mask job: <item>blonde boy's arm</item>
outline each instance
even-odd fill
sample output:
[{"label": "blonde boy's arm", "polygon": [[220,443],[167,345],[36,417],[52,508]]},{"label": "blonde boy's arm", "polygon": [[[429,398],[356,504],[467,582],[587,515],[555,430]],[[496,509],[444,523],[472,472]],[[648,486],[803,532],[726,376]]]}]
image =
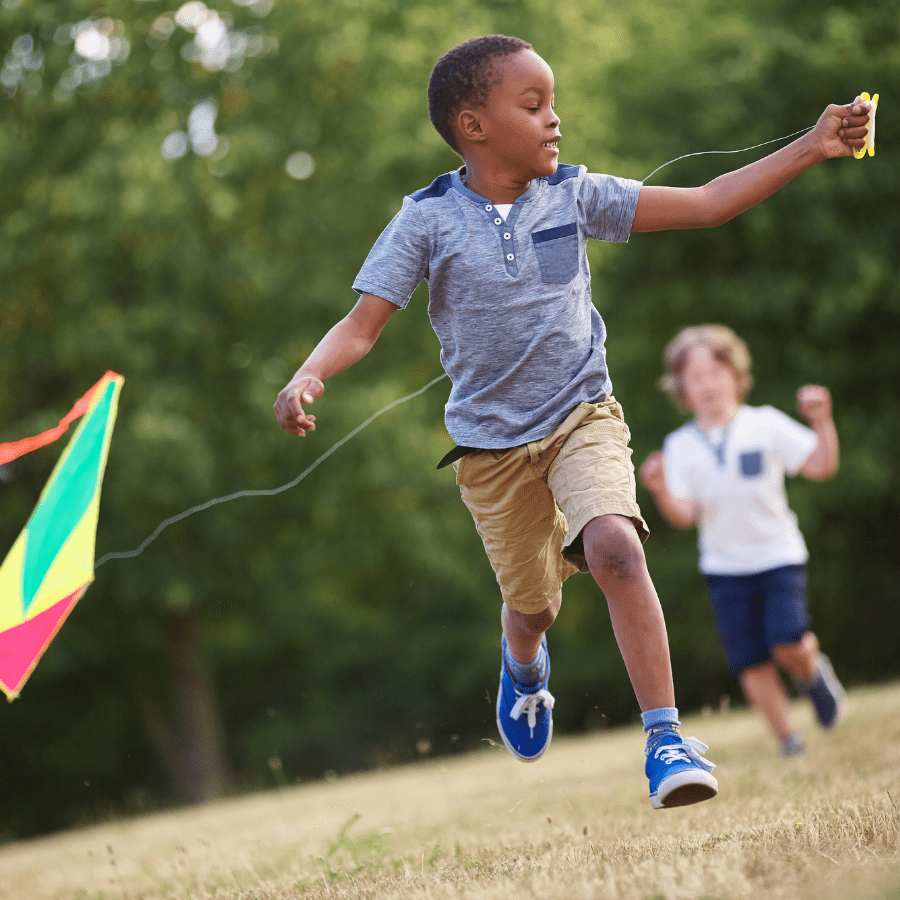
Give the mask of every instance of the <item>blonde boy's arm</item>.
[{"label": "blonde boy's arm", "polygon": [[700,188],[682,188],[646,186],[641,187],[632,232],[715,227],[721,225],[770,196],[803,172],[825,159],[848,156],[865,145],[871,104],[858,98],[853,103],[843,106],[832,104],[825,110],[814,128],[787,146],[744,168],[722,175]]},{"label": "blonde boy's arm", "polygon": [[640,476],[643,484],[653,496],[659,511],[668,522],[676,528],[687,529],[694,526],[697,521],[697,507],[692,501],[680,499],[673,496],[669,490],[665,477],[665,470],[662,452],[656,451],[649,456],[640,469]]},{"label": "blonde boy's arm", "polygon": [[354,308],[325,335],[291,380],[280,392],[274,406],[276,418],[284,429],[299,436],[304,436],[307,430],[315,430],[315,416],[304,411],[304,404],[311,404],[323,394],[325,381],[362,359],[372,347],[389,319],[398,310],[397,306],[375,295],[362,294]]},{"label": "blonde boy's arm", "polygon": [[826,387],[815,385],[806,385],[798,391],[798,408],[818,437],[817,446],[804,463],[799,473],[808,479],[820,481],[829,479],[835,475],[839,466],[839,447],[837,431],[833,420],[831,395]]},{"label": "blonde boy's arm", "polygon": [[839,449],[837,433],[833,421],[814,428],[818,438],[817,447],[807,459],[800,470],[800,474],[811,480],[822,481],[830,479],[837,473],[839,465]]}]

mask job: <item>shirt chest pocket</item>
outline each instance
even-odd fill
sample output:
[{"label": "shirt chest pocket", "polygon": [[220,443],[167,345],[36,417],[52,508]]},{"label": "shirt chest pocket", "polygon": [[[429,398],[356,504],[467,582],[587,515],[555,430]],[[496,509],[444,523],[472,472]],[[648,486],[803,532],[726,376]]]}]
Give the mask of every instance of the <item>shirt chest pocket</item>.
[{"label": "shirt chest pocket", "polygon": [[762,451],[756,451],[743,452],[739,456],[739,467],[741,475],[745,478],[756,478],[762,475],[764,470],[764,461]]},{"label": "shirt chest pocket", "polygon": [[532,233],[532,241],[536,254],[543,283],[567,283],[575,277],[579,268],[578,238],[576,222]]}]

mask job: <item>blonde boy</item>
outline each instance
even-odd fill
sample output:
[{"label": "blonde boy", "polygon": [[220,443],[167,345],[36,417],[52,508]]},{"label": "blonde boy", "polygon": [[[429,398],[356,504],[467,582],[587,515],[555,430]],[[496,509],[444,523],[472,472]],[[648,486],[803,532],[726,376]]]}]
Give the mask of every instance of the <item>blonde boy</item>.
[{"label": "blonde boy", "polygon": [[675,404],[695,417],[665,439],[663,452],[651,455],[641,468],[641,477],[665,518],[676,527],[699,529],[700,571],[705,575],[717,625],[732,671],[739,675],[747,700],[761,712],[779,740],[782,756],[804,752],[804,738],[790,726],[786,693],[775,666],[788,670],[808,693],[821,726],[832,728],[843,715],[846,697],[809,624],[806,591],[807,548],[785,497],[784,476],[800,474],[815,481],[831,478],[838,469],[839,451],[828,389],[810,384],[798,390],[798,406],[810,429],[770,406],[750,407],[743,402],[752,384],[750,355],[744,342],[729,328],[718,324],[684,328],[666,348],[663,387]]}]

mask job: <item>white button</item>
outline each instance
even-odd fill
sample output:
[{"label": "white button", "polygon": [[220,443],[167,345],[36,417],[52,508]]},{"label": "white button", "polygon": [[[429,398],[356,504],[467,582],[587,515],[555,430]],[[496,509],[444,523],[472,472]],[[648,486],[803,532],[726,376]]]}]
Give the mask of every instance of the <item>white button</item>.
[{"label": "white button", "polygon": [[502,219],[499,217],[498,217],[494,219],[494,223],[495,225],[499,225],[502,223]]},{"label": "white button", "polygon": [[485,210],[489,212],[493,210],[493,209],[492,205],[488,204],[485,208]]},{"label": "white button", "polygon": [[514,259],[514,254],[510,253],[506,257],[508,261],[513,261]]},{"label": "white button", "polygon": [[511,235],[509,232],[505,232],[503,236],[505,240],[509,240],[511,239]]}]

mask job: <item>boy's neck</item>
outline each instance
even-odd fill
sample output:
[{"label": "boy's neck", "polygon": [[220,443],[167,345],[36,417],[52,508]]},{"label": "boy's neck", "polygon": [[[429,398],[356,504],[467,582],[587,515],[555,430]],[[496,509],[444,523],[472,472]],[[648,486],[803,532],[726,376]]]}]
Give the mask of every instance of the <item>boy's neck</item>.
[{"label": "boy's neck", "polygon": [[741,405],[736,403],[722,408],[718,410],[713,410],[700,414],[695,414],[695,425],[702,431],[710,431],[721,428],[727,427],[733,420],[737,414]]},{"label": "boy's neck", "polygon": [[511,204],[529,189],[531,184],[530,180],[522,184],[507,173],[495,173],[467,159],[461,177],[464,185],[473,192],[495,204]]}]

